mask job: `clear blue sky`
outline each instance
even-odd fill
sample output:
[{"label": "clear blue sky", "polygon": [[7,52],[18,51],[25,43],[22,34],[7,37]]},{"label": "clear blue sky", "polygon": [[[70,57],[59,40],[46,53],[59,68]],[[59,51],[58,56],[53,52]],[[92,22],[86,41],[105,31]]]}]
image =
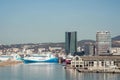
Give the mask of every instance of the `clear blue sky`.
[{"label": "clear blue sky", "polygon": [[87,39],[91,39],[95,40],[96,38],[96,32],[99,31],[110,31],[113,38],[115,36],[120,35],[120,0],[0,0],[0,44],[7,44],[26,43],[33,43],[52,42],[64,42],[65,40],[65,32],[68,31],[77,31],[78,37],[78,41],[80,40]]}]

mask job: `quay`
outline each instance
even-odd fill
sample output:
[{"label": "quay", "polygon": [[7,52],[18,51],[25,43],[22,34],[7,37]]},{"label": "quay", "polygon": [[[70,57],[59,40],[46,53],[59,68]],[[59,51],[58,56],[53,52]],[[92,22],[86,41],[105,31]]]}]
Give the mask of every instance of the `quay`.
[{"label": "quay", "polygon": [[120,56],[74,56],[71,60],[71,64],[66,64],[65,69],[75,69],[79,72],[88,72],[103,73],[120,73]]},{"label": "quay", "polygon": [[22,61],[18,61],[10,60],[6,60],[8,61],[4,61],[0,62],[0,67],[9,66],[19,64],[24,63]]},{"label": "quay", "polygon": [[120,73],[120,70],[115,69],[117,70],[104,70],[106,71],[102,70],[92,70],[80,69],[75,69],[79,72],[83,72],[92,73]]}]

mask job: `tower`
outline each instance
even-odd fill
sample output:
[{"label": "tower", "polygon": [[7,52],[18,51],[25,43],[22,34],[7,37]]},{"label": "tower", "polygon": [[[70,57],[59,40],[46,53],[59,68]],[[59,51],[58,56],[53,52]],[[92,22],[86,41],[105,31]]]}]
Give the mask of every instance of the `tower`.
[{"label": "tower", "polygon": [[65,49],[66,55],[70,54],[73,55],[75,51],[76,53],[77,51],[77,32],[65,32]]},{"label": "tower", "polygon": [[95,55],[110,55],[111,45],[111,37],[110,32],[106,31],[100,31],[102,32],[97,32],[96,37],[96,42],[97,54]]}]

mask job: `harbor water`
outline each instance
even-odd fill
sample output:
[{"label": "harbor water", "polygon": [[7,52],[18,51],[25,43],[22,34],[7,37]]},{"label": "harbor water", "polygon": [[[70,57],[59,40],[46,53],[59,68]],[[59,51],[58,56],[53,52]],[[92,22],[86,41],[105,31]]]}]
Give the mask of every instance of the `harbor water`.
[{"label": "harbor water", "polygon": [[75,70],[69,69],[64,69],[64,66],[60,65],[62,64],[52,63],[36,63],[32,64],[20,64],[12,66],[0,67],[0,80],[120,80],[120,74],[106,73],[80,73]]}]

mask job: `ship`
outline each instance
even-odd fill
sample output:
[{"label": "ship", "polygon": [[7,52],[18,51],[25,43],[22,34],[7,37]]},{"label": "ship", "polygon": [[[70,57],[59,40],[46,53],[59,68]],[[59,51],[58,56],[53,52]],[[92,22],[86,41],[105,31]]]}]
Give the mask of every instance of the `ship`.
[{"label": "ship", "polygon": [[55,56],[51,54],[45,54],[43,55],[35,55],[24,57],[23,60],[24,63],[39,63],[43,62],[52,63],[57,63],[58,61],[58,57]]},{"label": "ship", "polygon": [[23,59],[17,54],[13,53],[10,55],[0,55],[0,61],[5,61],[10,60],[21,61]]}]

